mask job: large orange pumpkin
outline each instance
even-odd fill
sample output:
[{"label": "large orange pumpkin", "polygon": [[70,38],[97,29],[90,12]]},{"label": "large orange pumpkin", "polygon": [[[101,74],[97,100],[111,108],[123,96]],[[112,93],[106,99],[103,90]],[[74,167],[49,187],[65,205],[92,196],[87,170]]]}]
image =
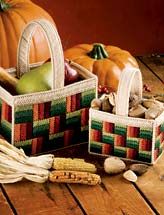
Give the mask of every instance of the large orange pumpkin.
[{"label": "large orange pumpkin", "polygon": [[[16,66],[17,47],[20,35],[26,24],[30,21],[34,19],[45,18],[52,22],[53,22],[53,20],[49,14],[44,10],[29,0],[1,0],[0,3],[0,66],[6,68]],[[45,38],[43,34],[40,29],[37,29],[37,30],[34,34],[33,40],[31,45],[30,62],[32,63],[46,60],[50,55],[49,56],[49,51],[47,43]]]},{"label": "large orange pumpkin", "polygon": [[121,73],[124,68],[133,67],[137,67],[138,69],[138,65],[134,57],[127,51],[126,51],[114,46],[105,46],[102,44],[80,44],[64,51],[65,58],[66,58],[75,62],[81,65],[98,76],[98,79],[99,85],[106,86],[112,91],[116,91],[117,89],[118,83],[120,76]]}]

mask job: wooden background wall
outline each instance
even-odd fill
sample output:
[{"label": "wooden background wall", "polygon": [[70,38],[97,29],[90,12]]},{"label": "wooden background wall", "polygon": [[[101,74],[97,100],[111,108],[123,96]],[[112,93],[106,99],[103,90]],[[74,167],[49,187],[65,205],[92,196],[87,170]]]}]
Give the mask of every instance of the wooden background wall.
[{"label": "wooden background wall", "polygon": [[139,55],[155,53],[164,53],[164,0],[94,0],[32,0],[36,3],[48,11],[51,16],[53,17],[58,29],[63,45],[64,50],[76,44],[84,43],[102,42],[100,43],[115,45],[130,51],[133,55]]}]

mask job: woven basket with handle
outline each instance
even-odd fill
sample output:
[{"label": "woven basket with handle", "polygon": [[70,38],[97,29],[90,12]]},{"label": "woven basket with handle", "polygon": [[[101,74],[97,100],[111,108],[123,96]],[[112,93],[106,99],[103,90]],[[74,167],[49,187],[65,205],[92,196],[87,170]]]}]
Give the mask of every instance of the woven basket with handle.
[{"label": "woven basket with handle", "polygon": [[[15,73],[17,77],[21,77],[24,73],[29,71],[30,67],[29,62],[29,58],[30,44],[32,39],[32,35],[36,27],[40,27],[46,36],[50,51],[53,71],[52,76],[52,89],[48,91],[13,96],[3,88],[0,85],[0,134],[4,136],[7,140],[17,147],[21,147],[26,150],[27,153],[32,154],[53,149],[63,148],[69,145],[87,141],[88,135],[88,128],[89,108],[91,100],[96,96],[97,88],[97,80],[96,76],[90,73],[85,69],[77,64],[71,62],[71,66],[77,70],[81,79],[80,81],[66,86],[64,86],[64,60],[61,42],[55,26],[45,19],[41,19],[39,20],[35,20],[27,24],[21,36],[18,48],[17,61],[17,68],[11,68],[8,72]],[[35,65],[35,67],[40,65],[41,64]]]},{"label": "woven basket with handle", "polygon": [[127,69],[122,72],[118,88],[116,99],[116,114],[113,114],[93,109],[90,109],[89,118],[89,152],[95,154],[107,156],[111,155],[119,157],[126,159],[149,163],[153,164],[161,154],[163,150],[164,142],[164,112],[158,117],[154,120],[150,120],[138,118],[128,117],[129,101],[130,93],[138,95],[140,101],[142,98],[142,77],[139,69]]}]

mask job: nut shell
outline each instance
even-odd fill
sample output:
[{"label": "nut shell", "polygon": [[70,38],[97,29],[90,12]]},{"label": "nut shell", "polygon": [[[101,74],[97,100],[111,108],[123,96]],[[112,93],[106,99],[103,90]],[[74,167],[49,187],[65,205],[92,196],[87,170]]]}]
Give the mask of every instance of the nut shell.
[{"label": "nut shell", "polygon": [[136,182],[137,180],[137,175],[131,170],[127,170],[129,171],[124,172],[123,177],[127,180],[132,182]]}]

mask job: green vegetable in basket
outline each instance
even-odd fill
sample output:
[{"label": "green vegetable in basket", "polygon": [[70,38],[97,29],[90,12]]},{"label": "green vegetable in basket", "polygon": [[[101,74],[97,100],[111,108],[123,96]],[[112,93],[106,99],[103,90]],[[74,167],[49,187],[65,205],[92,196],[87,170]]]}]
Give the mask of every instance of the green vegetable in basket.
[{"label": "green vegetable in basket", "polygon": [[19,80],[16,87],[16,92],[19,94],[25,94],[30,93],[43,91],[50,90],[52,85],[52,67],[51,62],[47,62],[39,67],[33,69],[23,75]]}]

